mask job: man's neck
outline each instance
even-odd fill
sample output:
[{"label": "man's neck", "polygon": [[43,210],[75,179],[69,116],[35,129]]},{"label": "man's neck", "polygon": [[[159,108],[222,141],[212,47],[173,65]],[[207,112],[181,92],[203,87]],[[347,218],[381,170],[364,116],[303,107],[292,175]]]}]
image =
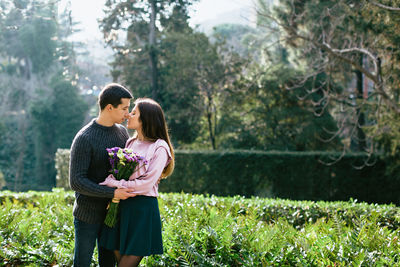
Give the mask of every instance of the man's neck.
[{"label": "man's neck", "polygon": [[103,126],[110,127],[114,125],[114,122],[109,118],[100,113],[96,120],[96,124],[97,122],[98,124]]}]

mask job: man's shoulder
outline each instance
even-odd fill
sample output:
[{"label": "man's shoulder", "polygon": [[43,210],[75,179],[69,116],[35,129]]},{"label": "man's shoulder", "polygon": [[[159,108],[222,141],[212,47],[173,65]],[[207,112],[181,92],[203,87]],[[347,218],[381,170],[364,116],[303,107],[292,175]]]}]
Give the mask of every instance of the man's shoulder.
[{"label": "man's shoulder", "polygon": [[126,136],[127,139],[129,136],[128,131],[125,126],[124,126],[121,124],[115,124],[118,130]]},{"label": "man's shoulder", "polygon": [[76,136],[79,136],[88,134],[88,132],[90,132],[92,127],[92,123],[93,125],[92,121],[90,122],[85,125],[77,132]]},{"label": "man's shoulder", "polygon": [[125,126],[121,124],[117,124],[117,122],[115,125],[119,130],[124,131],[126,132],[127,130]]},{"label": "man's shoulder", "polygon": [[92,131],[91,126],[92,126],[92,122],[89,122],[89,123],[82,127],[76,134],[73,142],[82,141],[87,141],[90,136]]}]

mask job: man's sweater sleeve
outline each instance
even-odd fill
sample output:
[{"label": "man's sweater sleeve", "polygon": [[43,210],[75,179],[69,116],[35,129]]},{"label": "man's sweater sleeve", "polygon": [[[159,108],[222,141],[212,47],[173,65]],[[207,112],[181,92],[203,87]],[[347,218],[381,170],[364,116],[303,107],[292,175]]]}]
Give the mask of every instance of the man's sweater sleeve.
[{"label": "man's sweater sleeve", "polygon": [[89,143],[84,136],[80,135],[75,138],[71,147],[70,158],[70,167],[69,165],[70,173],[69,175],[70,179],[70,185],[73,190],[84,195],[95,197],[109,198],[113,198],[115,189],[106,186],[102,186],[92,181],[88,177],[88,169],[90,164],[91,152],[91,147]]}]

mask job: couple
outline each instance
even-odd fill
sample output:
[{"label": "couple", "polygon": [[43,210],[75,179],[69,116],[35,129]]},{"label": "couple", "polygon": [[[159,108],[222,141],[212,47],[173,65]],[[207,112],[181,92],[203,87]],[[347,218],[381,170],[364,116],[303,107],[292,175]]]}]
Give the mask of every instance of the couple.
[{"label": "couple", "polygon": [[[74,266],[90,266],[93,252],[97,240],[99,266],[115,266],[116,260],[119,266],[138,266],[143,256],[163,253],[161,230],[161,223],[157,200],[159,180],[171,174],[174,167],[174,152],[169,137],[163,112],[159,104],[149,98],[137,99],[133,111],[129,112],[130,102],[133,97],[129,91],[121,85],[113,83],[106,86],[99,95],[98,103],[100,111],[99,116],[81,129],[74,138],[71,148],[70,169],[70,184],[75,193],[76,198],[73,209],[75,232]],[[111,167],[109,162],[107,148],[118,147],[124,147],[125,145],[141,156],[145,157],[148,163],[140,174],[135,173],[137,178],[129,181],[118,181],[108,176]],[[109,228],[103,224],[107,210],[107,206],[112,198],[121,199],[120,205],[120,219],[114,228]],[[136,130],[136,135],[130,139],[127,131],[121,124],[128,118],[128,128]]]}]

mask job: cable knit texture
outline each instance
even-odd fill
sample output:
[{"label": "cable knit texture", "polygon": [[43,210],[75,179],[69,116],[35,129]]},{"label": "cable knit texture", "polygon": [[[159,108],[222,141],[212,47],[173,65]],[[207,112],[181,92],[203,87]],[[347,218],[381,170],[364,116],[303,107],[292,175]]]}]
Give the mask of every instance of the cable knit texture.
[{"label": "cable knit texture", "polygon": [[73,215],[80,220],[89,223],[103,223],[106,213],[106,208],[109,201],[114,195],[114,188],[99,185],[108,175],[111,167],[109,162],[108,155],[106,148],[119,147],[123,147],[129,137],[127,131],[122,125],[116,124],[110,127],[103,126],[99,124],[93,119],[90,123],[83,127],[76,135],[72,143],[70,154],[69,176],[71,188],[75,191],[75,199],[73,211]]}]

